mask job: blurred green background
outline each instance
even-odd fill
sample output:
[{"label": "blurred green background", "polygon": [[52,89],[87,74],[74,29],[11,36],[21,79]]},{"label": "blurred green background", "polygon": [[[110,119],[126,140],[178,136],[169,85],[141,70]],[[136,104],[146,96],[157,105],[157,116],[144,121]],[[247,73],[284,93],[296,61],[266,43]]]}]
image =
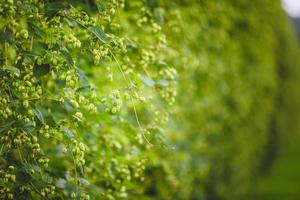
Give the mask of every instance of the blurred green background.
[{"label": "blurred green background", "polygon": [[[265,200],[280,200],[284,199],[291,200],[296,200],[300,199],[300,142],[299,123],[297,123],[293,132],[292,133],[284,133],[289,136],[289,137],[278,150],[277,155],[278,156],[275,160],[272,166],[266,171],[262,175],[258,180],[252,192],[248,199]],[[292,23],[293,27],[292,27],[297,35],[299,41],[300,35],[300,0],[282,0],[282,5],[285,11],[289,17]]]}]

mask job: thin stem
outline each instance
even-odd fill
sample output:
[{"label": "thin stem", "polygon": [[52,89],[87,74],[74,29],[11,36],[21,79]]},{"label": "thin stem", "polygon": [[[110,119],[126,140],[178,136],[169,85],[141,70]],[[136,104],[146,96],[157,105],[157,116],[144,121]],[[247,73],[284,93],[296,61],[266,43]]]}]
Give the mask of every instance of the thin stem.
[{"label": "thin stem", "polygon": [[6,41],[4,45],[5,51],[5,66],[7,66],[7,50],[8,52],[7,47],[7,43]]},{"label": "thin stem", "polygon": [[0,152],[0,156],[2,153],[2,149],[3,151],[4,144],[2,144],[1,147]]},{"label": "thin stem", "polygon": [[33,35],[31,38],[30,49],[30,51],[32,51],[33,45]]},{"label": "thin stem", "polygon": [[74,155],[73,154],[71,150],[71,154],[73,159],[74,167],[75,175],[75,179],[76,183],[75,184],[76,194],[78,194],[78,189],[79,187],[78,182],[77,167]]},{"label": "thin stem", "polygon": [[[134,112],[135,117],[140,130],[144,138],[148,144],[152,146],[153,145],[148,139],[144,133],[143,129],[139,121],[138,115],[136,109],[132,96],[130,94],[130,97],[132,104]],[[129,87],[133,85],[134,85],[130,78],[127,79],[124,72],[121,67],[120,63],[118,61],[115,56],[109,48],[109,51],[111,54],[113,58],[116,62],[119,69],[122,74],[123,77],[127,83]],[[129,85],[128,83],[129,81]]]}]

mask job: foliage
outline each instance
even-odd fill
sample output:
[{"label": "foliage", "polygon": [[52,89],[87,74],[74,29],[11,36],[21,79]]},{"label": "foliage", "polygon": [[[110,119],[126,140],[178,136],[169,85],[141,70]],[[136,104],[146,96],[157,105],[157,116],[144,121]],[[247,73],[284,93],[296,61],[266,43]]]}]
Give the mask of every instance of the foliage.
[{"label": "foliage", "polygon": [[152,161],[148,168],[145,191],[150,199],[245,199],[255,179],[271,162],[280,140],[284,138],[288,132],[295,132],[295,125],[299,110],[297,82],[299,80],[298,59],[299,50],[296,39],[285,16],[281,10],[279,2],[269,1],[202,1],[198,4],[194,1],[186,0],[171,4],[167,1],[157,1],[156,6],[164,7],[166,22],[163,30],[166,34],[173,51],[171,57],[180,59],[173,59],[172,64],[177,67],[180,78],[175,119],[173,123],[175,127],[166,132],[173,142],[174,146],[174,151],[157,152],[151,155]]},{"label": "foliage", "polygon": [[288,86],[296,80],[297,71],[294,67],[299,61],[288,54],[282,54],[282,48],[291,49],[294,55],[299,52],[285,17],[281,12],[278,1],[202,1],[186,0],[182,1],[98,0],[83,1],[37,0],[3,0],[0,4],[0,46],[1,50],[0,87],[0,199],[9,199],[238,199],[248,192],[254,177],[258,173],[270,147],[270,139],[275,133],[280,135],[282,129],[289,126],[288,116],[292,111],[286,105],[292,103],[281,99],[296,99],[297,95],[286,95]]},{"label": "foliage", "polygon": [[[168,107],[174,100],[173,96],[176,71],[165,63],[163,56],[158,55],[165,44],[164,37],[160,31],[160,27],[143,8],[143,4],[135,1],[127,5],[129,10],[122,16],[121,9],[125,6],[123,1],[90,2],[89,4],[79,2],[55,1],[5,1],[1,3],[1,101],[1,199],[8,199],[69,199],[74,198],[89,199],[90,195],[97,199],[125,198],[128,190],[132,189],[135,182],[143,179],[142,173],[144,168],[145,158],[142,154],[159,136],[158,132],[168,114]],[[142,40],[125,29],[127,22],[131,22],[132,31],[140,31],[142,22],[149,40]],[[89,81],[94,78],[94,83]]]}]

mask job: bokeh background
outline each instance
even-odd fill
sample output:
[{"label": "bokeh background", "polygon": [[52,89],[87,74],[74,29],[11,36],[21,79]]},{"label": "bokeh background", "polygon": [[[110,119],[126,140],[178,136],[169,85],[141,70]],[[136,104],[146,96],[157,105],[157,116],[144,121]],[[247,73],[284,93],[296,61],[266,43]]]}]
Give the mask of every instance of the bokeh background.
[{"label": "bokeh background", "polygon": [[[300,199],[300,143],[299,136],[300,134],[297,127],[295,133],[286,133],[288,139],[284,143],[278,150],[277,155],[278,156],[273,164],[269,170],[265,172],[259,180],[256,186],[252,196],[248,199],[271,200],[284,199],[291,200],[295,200]],[[288,16],[292,24],[292,28],[293,28],[298,37],[298,43],[300,40],[300,0],[281,0],[282,7]]]}]

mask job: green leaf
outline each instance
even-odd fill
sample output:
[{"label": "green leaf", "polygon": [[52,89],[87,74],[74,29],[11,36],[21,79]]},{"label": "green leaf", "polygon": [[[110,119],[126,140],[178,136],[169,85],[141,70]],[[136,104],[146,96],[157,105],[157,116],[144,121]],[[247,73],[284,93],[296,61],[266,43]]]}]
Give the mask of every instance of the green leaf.
[{"label": "green leaf", "polygon": [[162,11],[156,10],[155,9],[154,15],[156,19],[156,20],[158,23],[158,24],[162,25],[164,22],[164,18],[161,12]]},{"label": "green leaf", "polygon": [[27,123],[23,125],[23,130],[27,133],[32,133],[33,132],[35,128],[33,124],[29,123]]},{"label": "green leaf", "polygon": [[84,93],[92,91],[92,87],[89,85],[85,86],[84,86],[77,89],[76,92],[80,93]]},{"label": "green leaf", "polygon": [[149,87],[153,87],[155,84],[155,83],[151,78],[147,76],[141,75],[141,77],[140,77],[142,81],[145,85]]},{"label": "green leaf", "polygon": [[28,22],[28,27],[30,32],[33,33],[38,36],[41,37],[45,36],[46,34],[41,28],[32,22]]},{"label": "green leaf", "polygon": [[33,72],[35,76],[39,78],[49,73],[50,69],[50,65],[48,64],[44,64],[40,65],[35,65],[33,69]]},{"label": "green leaf", "polygon": [[169,82],[166,80],[159,80],[157,83],[158,86],[163,87],[168,87],[169,86]]},{"label": "green leaf", "polygon": [[15,121],[12,121],[8,123],[3,126],[0,127],[0,133],[10,128],[11,126]]},{"label": "green leaf", "polygon": [[66,127],[64,126],[59,127],[64,131],[65,135],[70,138],[75,138],[75,137],[71,130],[70,130]]},{"label": "green leaf", "polygon": [[78,67],[77,66],[76,70],[79,75],[79,79],[81,84],[84,85],[88,85],[89,83],[88,77],[87,76],[83,70]]},{"label": "green leaf", "polygon": [[68,52],[64,50],[62,50],[60,51],[63,56],[67,62],[70,66],[74,66],[74,62],[72,58]]},{"label": "green leaf", "polygon": [[15,74],[16,76],[20,76],[20,70],[18,68],[11,66],[4,66],[3,69]]},{"label": "green leaf", "polygon": [[41,111],[37,109],[33,109],[33,112],[38,119],[44,124],[45,123],[44,120],[43,116]]},{"label": "green leaf", "polygon": [[167,66],[167,63],[165,61],[161,60],[159,60],[158,63],[159,66]]},{"label": "green leaf", "polygon": [[32,50],[29,52],[27,52],[35,56],[41,56],[45,54],[46,52],[47,46],[45,44],[38,41],[34,41],[32,45]]},{"label": "green leaf", "polygon": [[65,109],[65,110],[69,112],[74,112],[74,106],[69,102],[71,101],[66,100],[66,102],[65,100],[63,104]]},{"label": "green leaf", "polygon": [[23,166],[24,170],[28,173],[32,173],[32,172],[36,173],[37,172],[41,173],[42,171],[41,169],[38,165],[30,163],[24,163]]},{"label": "green leaf", "polygon": [[89,181],[83,178],[79,178],[79,182],[83,185],[90,185]]},{"label": "green leaf", "polygon": [[46,1],[45,4],[45,14],[49,16],[50,18],[54,16],[59,12],[63,10],[67,10],[67,6],[69,6],[69,4],[67,2],[63,1]]},{"label": "green leaf", "polygon": [[49,174],[43,173],[42,176],[42,180],[46,183],[51,184],[53,180],[53,178],[48,175]]},{"label": "green leaf", "polygon": [[68,25],[72,28],[78,27],[78,26],[77,22],[71,19],[65,18],[64,19]]},{"label": "green leaf", "polygon": [[18,183],[21,184],[26,184],[31,181],[31,178],[29,174],[24,170],[18,170],[16,173]]},{"label": "green leaf", "polygon": [[56,186],[59,188],[63,188],[61,189],[65,188],[65,186],[67,182],[66,180],[62,178],[58,178],[56,181]]},{"label": "green leaf", "polygon": [[107,36],[106,34],[101,28],[97,27],[88,27],[87,30],[95,35],[101,42],[106,43]]},{"label": "green leaf", "polygon": [[96,5],[99,13],[103,13],[105,11],[106,7],[104,3],[102,2],[97,2]]},{"label": "green leaf", "polygon": [[2,44],[6,42],[9,42],[13,40],[13,36],[12,32],[8,31],[1,31],[0,34],[0,44]]}]

